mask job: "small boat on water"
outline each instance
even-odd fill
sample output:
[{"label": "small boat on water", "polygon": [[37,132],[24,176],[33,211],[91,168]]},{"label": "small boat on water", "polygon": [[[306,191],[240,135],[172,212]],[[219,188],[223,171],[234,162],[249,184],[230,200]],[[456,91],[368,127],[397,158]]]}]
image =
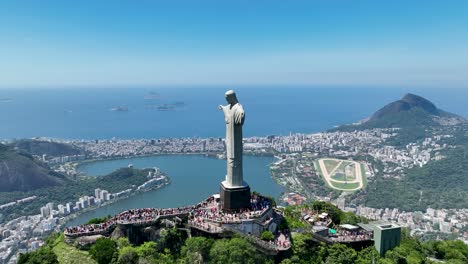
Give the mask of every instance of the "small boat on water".
[{"label": "small boat on water", "polygon": [[128,111],[128,107],[124,106],[118,106],[110,109],[111,111],[122,112],[126,112]]}]

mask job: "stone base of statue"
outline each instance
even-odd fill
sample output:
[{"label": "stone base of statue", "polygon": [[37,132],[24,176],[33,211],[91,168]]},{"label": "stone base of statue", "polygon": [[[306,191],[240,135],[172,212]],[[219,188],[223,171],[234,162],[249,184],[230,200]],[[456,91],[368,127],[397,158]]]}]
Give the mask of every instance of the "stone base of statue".
[{"label": "stone base of statue", "polygon": [[251,196],[250,191],[250,187],[244,181],[244,186],[229,187],[225,186],[225,182],[220,183],[220,191],[221,209],[228,211],[237,211],[241,209],[250,208],[250,200]]}]

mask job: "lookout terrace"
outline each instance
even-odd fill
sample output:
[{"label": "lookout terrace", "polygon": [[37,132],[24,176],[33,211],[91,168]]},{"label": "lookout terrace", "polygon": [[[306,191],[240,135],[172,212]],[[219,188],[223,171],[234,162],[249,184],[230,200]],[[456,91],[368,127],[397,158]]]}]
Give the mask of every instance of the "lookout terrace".
[{"label": "lookout terrace", "polygon": [[[288,232],[278,232],[277,227],[283,216],[275,211],[271,200],[254,192],[250,197],[250,206],[236,211],[225,211],[221,209],[220,194],[214,194],[196,205],[183,207],[162,209],[154,208],[146,208],[127,210],[115,216],[100,224],[83,225],[66,228],[64,232],[68,242],[92,241],[102,236],[113,237],[124,235],[132,242],[137,244],[152,238],[147,235],[149,231],[159,229],[169,222],[173,225],[185,230],[191,235],[200,235],[214,237],[230,237],[235,234],[239,234],[245,237],[258,246],[270,252],[284,251],[290,248],[290,237]],[[259,239],[262,232],[267,230],[276,235],[274,241],[268,242]]]}]

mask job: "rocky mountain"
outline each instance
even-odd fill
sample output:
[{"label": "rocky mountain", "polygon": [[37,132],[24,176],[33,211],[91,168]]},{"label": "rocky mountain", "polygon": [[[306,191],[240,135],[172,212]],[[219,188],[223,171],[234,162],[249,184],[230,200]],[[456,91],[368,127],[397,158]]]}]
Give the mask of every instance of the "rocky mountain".
[{"label": "rocky mountain", "polygon": [[0,144],[0,192],[21,191],[28,191],[51,186],[62,185],[69,180],[63,175],[53,171],[46,165],[34,159],[31,154],[19,150],[15,150],[13,147]]}]

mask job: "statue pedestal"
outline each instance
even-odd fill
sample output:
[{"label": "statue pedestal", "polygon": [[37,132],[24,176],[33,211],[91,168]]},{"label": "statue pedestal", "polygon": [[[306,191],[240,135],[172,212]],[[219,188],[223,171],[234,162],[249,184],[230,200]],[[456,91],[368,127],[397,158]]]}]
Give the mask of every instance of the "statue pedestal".
[{"label": "statue pedestal", "polygon": [[248,208],[250,207],[250,200],[251,196],[250,192],[250,188],[246,183],[245,186],[235,187],[226,187],[223,182],[220,185],[220,191],[221,207],[223,210],[232,211]]}]

